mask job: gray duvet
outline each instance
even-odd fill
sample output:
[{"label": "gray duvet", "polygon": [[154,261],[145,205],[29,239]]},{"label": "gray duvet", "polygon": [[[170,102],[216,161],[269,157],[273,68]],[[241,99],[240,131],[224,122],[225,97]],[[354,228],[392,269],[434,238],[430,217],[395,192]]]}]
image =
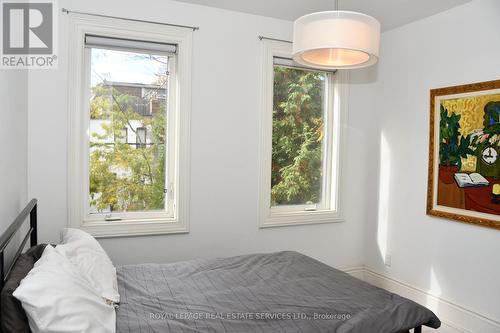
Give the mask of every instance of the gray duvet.
[{"label": "gray duvet", "polygon": [[382,333],[405,332],[421,324],[436,328],[440,326],[440,321],[431,311],[409,300],[375,287],[306,256],[295,252],[270,253],[209,260],[197,260],[168,264],[146,264],[117,267],[118,283],[121,300],[117,313],[117,333],[176,332],[297,332]]}]

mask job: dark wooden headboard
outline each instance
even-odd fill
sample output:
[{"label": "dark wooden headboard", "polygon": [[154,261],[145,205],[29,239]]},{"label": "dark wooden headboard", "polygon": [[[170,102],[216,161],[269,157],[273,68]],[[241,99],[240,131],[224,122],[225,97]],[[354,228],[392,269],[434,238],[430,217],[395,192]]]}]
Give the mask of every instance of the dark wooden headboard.
[{"label": "dark wooden headboard", "polygon": [[[37,199],[32,199],[16,218],[3,234],[0,237],[0,290],[2,290],[5,282],[8,278],[14,265],[19,257],[22,253],[28,239],[30,239],[30,246],[34,246],[37,245]],[[29,225],[30,227],[16,251],[16,252],[6,271],[5,269],[5,257],[4,252],[10,242],[14,239],[14,235],[19,231],[29,215],[30,220]]]}]

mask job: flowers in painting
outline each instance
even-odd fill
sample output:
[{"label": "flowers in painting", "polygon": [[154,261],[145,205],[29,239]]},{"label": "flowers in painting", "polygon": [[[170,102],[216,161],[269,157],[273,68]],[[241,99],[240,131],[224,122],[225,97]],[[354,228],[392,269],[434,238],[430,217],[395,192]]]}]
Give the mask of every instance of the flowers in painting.
[{"label": "flowers in painting", "polygon": [[478,129],[474,130],[470,133],[471,137],[471,146],[476,147],[482,144],[484,144],[495,145],[500,146],[500,134],[495,133],[487,132],[486,133],[484,129]]}]

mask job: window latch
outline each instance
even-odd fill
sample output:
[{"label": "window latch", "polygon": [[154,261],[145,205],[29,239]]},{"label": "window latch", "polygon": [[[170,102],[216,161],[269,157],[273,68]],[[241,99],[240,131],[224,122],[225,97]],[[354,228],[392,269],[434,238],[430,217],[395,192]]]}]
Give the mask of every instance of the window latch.
[{"label": "window latch", "polygon": [[106,214],[104,220],[107,221],[120,221],[123,219],[119,217],[112,217],[112,215],[110,214]]}]

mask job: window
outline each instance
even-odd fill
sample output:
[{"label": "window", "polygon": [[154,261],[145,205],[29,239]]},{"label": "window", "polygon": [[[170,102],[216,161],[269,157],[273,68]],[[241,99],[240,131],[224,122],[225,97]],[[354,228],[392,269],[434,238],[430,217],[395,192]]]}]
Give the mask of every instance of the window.
[{"label": "window", "polygon": [[[89,184],[89,211],[91,215],[106,214],[105,218],[115,221],[127,218],[126,212],[164,211],[165,215],[169,216],[171,206],[168,189],[173,166],[169,164],[175,157],[166,151],[166,140],[170,135],[175,141],[175,133],[170,133],[166,126],[169,113],[169,106],[165,100],[161,101],[161,107],[152,114],[143,107],[156,100],[155,96],[142,97],[142,89],[147,86],[166,93],[170,78],[167,73],[174,72],[175,55],[164,52],[154,53],[148,50],[134,49],[133,44],[122,50],[112,46],[116,39],[107,40],[101,36],[97,42],[95,36],[86,37],[85,54],[89,59],[90,66],[86,68],[89,79],[88,86],[89,147],[88,152],[89,166],[88,170]],[[118,144],[123,138],[123,129],[128,127],[135,133],[137,151],[128,145]],[[151,141],[146,135],[151,132]]]},{"label": "window", "polygon": [[71,94],[71,138],[70,147],[72,156],[70,168],[70,225],[85,229],[97,236],[115,236],[145,234],[187,232],[188,212],[187,201],[188,179],[180,170],[188,170],[189,83],[191,30],[133,22],[124,31],[122,22],[113,19],[103,18],[98,22],[75,14],[71,21],[74,33],[71,48],[74,69],[70,79],[75,84]]},{"label": "window", "polygon": [[263,94],[261,148],[261,176],[260,227],[312,223],[336,222],[341,220],[339,193],[341,121],[340,82],[343,73],[321,71],[303,67],[291,61],[291,45],[283,42],[264,41],[263,62]]},{"label": "window", "polygon": [[128,144],[128,131],[127,127],[125,127],[120,130],[118,130],[115,132],[114,133],[114,141],[115,145],[118,144]]},{"label": "window", "polygon": [[[147,144],[147,131],[146,127],[137,127],[136,130],[136,148],[146,148]],[[160,124],[156,124],[157,127]],[[164,145],[164,143],[160,143],[163,145]]]}]

